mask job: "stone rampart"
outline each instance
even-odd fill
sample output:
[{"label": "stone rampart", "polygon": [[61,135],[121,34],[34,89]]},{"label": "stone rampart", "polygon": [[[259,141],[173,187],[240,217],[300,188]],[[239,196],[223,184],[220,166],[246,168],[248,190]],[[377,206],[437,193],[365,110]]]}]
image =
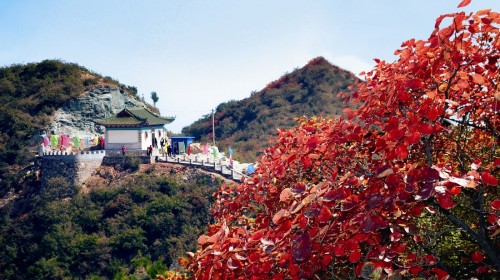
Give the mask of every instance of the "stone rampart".
[{"label": "stone rampart", "polygon": [[72,184],[80,184],[89,178],[102,163],[106,153],[102,150],[97,151],[85,151],[78,153],[52,152],[44,153],[44,155],[38,158],[38,165],[40,163],[42,188],[46,185],[49,179],[57,177],[62,177]]}]

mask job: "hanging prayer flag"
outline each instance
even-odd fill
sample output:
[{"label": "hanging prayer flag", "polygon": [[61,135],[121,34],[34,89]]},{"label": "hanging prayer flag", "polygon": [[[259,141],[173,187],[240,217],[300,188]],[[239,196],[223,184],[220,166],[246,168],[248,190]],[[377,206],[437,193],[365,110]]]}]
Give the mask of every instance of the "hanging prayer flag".
[{"label": "hanging prayer flag", "polygon": [[50,140],[45,134],[43,137],[44,142],[44,146],[46,147],[50,146]]},{"label": "hanging prayer flag", "polygon": [[73,139],[74,143],[74,147],[77,148],[79,147],[79,137],[77,136],[76,135]]},{"label": "hanging prayer flag", "polygon": [[255,172],[255,168],[253,164],[249,164],[247,169],[248,173],[249,174],[253,174]]},{"label": "hanging prayer flag", "polygon": [[70,140],[68,135],[61,135],[61,146],[68,147],[69,147],[70,143],[70,141],[68,140]]},{"label": "hanging prayer flag", "polygon": [[215,146],[213,147],[212,148],[212,153],[215,161],[217,158],[217,150]]},{"label": "hanging prayer flag", "polygon": [[232,157],[233,153],[233,151],[231,147],[229,147],[229,156]]},{"label": "hanging prayer flag", "polygon": [[204,155],[208,155],[208,143],[206,143],[204,147]]},{"label": "hanging prayer flag", "polygon": [[51,135],[51,145],[52,147],[56,147],[58,145],[58,141],[59,137],[58,135]]}]

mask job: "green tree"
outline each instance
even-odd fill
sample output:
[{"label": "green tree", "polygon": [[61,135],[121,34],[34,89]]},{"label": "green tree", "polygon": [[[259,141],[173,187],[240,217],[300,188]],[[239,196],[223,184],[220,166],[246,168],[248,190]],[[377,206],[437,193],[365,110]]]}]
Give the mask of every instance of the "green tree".
[{"label": "green tree", "polygon": [[151,98],[153,102],[155,107],[156,107],[156,103],[158,102],[159,98],[156,92],[154,91],[152,92],[151,93]]}]

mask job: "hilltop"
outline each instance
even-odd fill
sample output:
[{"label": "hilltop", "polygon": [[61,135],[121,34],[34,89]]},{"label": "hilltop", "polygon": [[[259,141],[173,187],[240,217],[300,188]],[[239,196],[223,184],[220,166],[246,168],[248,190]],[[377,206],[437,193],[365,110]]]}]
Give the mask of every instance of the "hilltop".
[{"label": "hilltop", "polygon": [[68,63],[57,60],[45,60],[38,63],[21,64],[0,68],[0,195],[5,194],[14,183],[21,180],[14,175],[31,162],[33,156],[30,152],[30,139],[41,131],[93,133],[97,133],[99,128],[94,126],[91,119],[97,117],[106,117],[128,104],[148,106],[150,110],[158,110],[138,99],[136,87],[124,85],[108,76],[103,76],[74,63]]},{"label": "hilltop", "polygon": [[[343,108],[352,104],[345,104],[344,100],[337,96],[339,92],[348,92],[350,86],[359,80],[354,74],[332,64],[322,57],[317,57],[301,68],[295,70],[268,84],[265,88],[258,92],[253,92],[250,97],[237,101],[231,101],[220,104],[216,109],[215,118],[215,133],[217,145],[225,149],[227,146],[231,146],[235,153],[235,157],[244,161],[254,161],[259,154],[269,143],[270,137],[274,137],[278,128],[290,128],[296,125],[295,118],[303,116],[309,117],[316,116],[341,116]],[[185,127],[182,132],[188,135],[194,136],[197,140],[210,142],[212,135],[212,115],[206,115],[189,126]]]}]

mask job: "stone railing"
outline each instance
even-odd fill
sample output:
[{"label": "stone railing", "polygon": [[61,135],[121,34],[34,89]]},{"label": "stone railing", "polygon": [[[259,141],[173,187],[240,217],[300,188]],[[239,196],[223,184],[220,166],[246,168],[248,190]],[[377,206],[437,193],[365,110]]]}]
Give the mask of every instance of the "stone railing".
[{"label": "stone railing", "polygon": [[181,156],[171,157],[168,156],[164,157],[156,157],[156,162],[164,162],[180,164],[189,166],[194,167],[202,168],[208,171],[220,174],[223,176],[236,182],[240,182],[245,176],[244,174],[235,170],[228,164],[224,164],[222,160],[218,160],[202,159],[195,156],[194,159],[186,156],[180,155]]}]

